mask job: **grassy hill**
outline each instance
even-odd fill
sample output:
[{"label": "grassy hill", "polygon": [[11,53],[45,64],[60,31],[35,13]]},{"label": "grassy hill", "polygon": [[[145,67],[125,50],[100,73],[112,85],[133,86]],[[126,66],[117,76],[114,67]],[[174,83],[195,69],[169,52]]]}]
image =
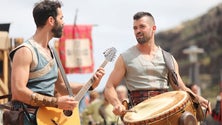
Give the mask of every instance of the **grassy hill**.
[{"label": "grassy hill", "polygon": [[[204,53],[198,54],[199,66],[199,73],[200,73],[199,77],[200,81],[199,85],[201,86],[202,96],[208,99],[211,103],[213,109],[216,102],[216,96],[220,93],[220,88],[222,69],[222,3],[217,6],[211,9],[206,13],[194,19],[186,21],[174,28],[164,31],[158,32],[156,35],[156,40],[159,45],[166,50],[172,53],[178,62],[180,69],[180,73],[184,81],[187,83],[189,82],[189,68],[191,65],[188,58],[188,55],[184,54],[183,50],[187,48],[191,45],[195,45],[200,48],[204,49]],[[206,121],[208,125],[214,125],[218,124],[213,120],[211,116],[208,116]]]},{"label": "grassy hill", "polygon": [[201,16],[191,20],[184,22],[176,27],[166,31],[162,31],[156,34],[156,40],[162,47],[170,52],[174,55],[178,62],[180,66],[180,71],[181,75],[185,77],[185,80],[188,76],[190,63],[188,59],[188,55],[184,54],[183,50],[187,48],[191,45],[196,45],[200,48],[204,48],[204,53],[200,54],[199,55],[200,76],[201,82],[207,82],[208,85],[220,83],[220,72],[222,69],[222,3],[217,6],[211,9],[205,14]]}]

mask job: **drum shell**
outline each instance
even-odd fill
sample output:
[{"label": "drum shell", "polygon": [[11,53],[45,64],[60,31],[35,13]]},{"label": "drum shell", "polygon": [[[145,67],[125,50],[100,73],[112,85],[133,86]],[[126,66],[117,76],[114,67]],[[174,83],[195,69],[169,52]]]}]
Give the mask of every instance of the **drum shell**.
[{"label": "drum shell", "polygon": [[[196,116],[196,111],[193,105],[192,99],[190,98],[189,94],[185,92],[186,93],[184,98],[185,98],[183,102],[177,107],[174,108],[174,109],[155,117],[144,120],[138,121],[131,121],[127,120],[123,117],[124,124],[127,125],[179,125],[180,119],[180,118],[185,111],[189,112],[194,115],[195,118]],[[182,92],[173,91],[175,92],[165,92],[168,93],[179,94]]]}]

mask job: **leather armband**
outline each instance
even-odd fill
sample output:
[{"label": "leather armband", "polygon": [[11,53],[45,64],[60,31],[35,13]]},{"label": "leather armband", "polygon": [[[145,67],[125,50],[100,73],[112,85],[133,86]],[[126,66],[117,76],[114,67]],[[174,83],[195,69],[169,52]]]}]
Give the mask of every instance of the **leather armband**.
[{"label": "leather armband", "polygon": [[33,93],[31,96],[31,98],[30,105],[35,106],[43,106],[54,107],[58,107],[57,101],[59,100],[55,97],[53,97],[42,95],[37,93]]}]

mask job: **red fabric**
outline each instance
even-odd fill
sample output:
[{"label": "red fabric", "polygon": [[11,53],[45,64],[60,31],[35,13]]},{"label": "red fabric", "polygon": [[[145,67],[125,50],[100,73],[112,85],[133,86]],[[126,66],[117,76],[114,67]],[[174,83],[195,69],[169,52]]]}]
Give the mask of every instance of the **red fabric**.
[{"label": "red fabric", "polygon": [[221,121],[221,114],[218,114],[213,110],[212,114],[211,114],[214,120],[219,121]]},{"label": "red fabric", "polygon": [[[94,64],[93,56],[92,52],[93,50],[91,33],[92,31],[92,26],[90,25],[65,25],[63,30],[63,34],[59,41],[58,47],[59,51],[60,58],[63,66],[66,73],[89,73],[93,72]],[[85,58],[79,58],[80,54],[81,55],[85,56]],[[86,48],[83,50],[79,49],[81,48]],[[67,64],[67,62],[69,59],[69,64]],[[81,62],[80,64],[76,62]],[[78,42],[74,42],[74,41],[78,41]],[[71,41],[71,42],[69,41],[70,39]],[[78,58],[78,59],[75,58],[79,57]],[[86,54],[83,53],[85,52]],[[85,63],[84,65],[82,64]],[[68,47],[68,51],[67,49]]]}]

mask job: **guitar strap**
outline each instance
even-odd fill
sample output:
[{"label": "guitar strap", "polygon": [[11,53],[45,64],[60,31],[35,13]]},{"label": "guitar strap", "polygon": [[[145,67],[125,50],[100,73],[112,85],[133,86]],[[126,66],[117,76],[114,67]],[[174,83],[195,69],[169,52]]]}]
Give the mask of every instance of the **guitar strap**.
[{"label": "guitar strap", "polygon": [[[60,59],[58,55],[56,49],[55,51],[54,47],[51,47],[49,44],[49,48],[51,49],[56,60],[56,62],[59,68],[63,79],[66,86],[66,88],[69,94],[69,96],[74,97],[74,95],[72,91],[71,87],[65,74],[65,72]],[[71,116],[73,112],[70,110],[63,110],[63,113],[67,116]]]},{"label": "guitar strap", "polygon": [[51,47],[49,44],[49,48],[51,49],[56,60],[56,64],[57,63],[61,73],[63,79],[69,94],[69,95],[74,97],[74,95],[72,91],[69,83],[67,78],[65,74],[65,72],[60,59],[59,58],[59,57],[55,49],[53,48],[55,47]]}]

